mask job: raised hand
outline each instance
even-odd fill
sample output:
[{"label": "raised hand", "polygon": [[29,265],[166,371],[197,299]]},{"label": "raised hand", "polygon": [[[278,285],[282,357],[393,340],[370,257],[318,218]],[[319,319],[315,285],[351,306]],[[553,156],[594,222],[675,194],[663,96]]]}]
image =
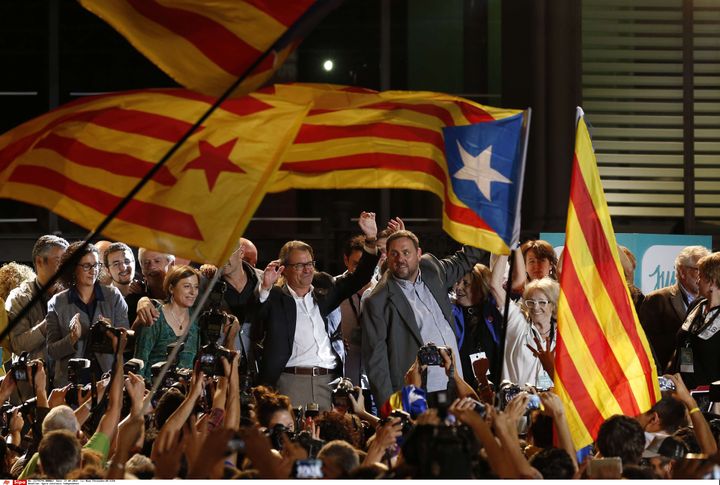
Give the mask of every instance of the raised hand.
[{"label": "raised hand", "polygon": [[262,285],[262,290],[268,290],[276,283],[285,267],[282,265],[280,260],[274,260],[269,263],[263,272]]},{"label": "raised hand", "polygon": [[387,225],[387,229],[392,233],[397,232],[401,230],[405,230],[405,226],[404,223],[401,218],[397,217],[394,218],[389,220]]},{"label": "raised hand", "polygon": [[366,237],[371,239],[375,239],[377,235],[377,226],[374,212],[366,212],[362,211],[360,215],[358,222],[360,228]]}]

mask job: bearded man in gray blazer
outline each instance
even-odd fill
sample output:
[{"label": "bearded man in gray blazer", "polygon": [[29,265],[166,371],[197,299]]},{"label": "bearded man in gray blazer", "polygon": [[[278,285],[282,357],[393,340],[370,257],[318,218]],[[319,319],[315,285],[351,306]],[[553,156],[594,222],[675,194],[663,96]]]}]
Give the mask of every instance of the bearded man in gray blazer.
[{"label": "bearded man in gray blazer", "polygon": [[[404,385],[404,375],[415,359],[419,348],[430,341],[439,346],[448,346],[457,357],[458,351],[448,290],[481,259],[487,259],[487,252],[467,245],[450,257],[440,260],[431,254],[422,254],[417,236],[410,231],[402,230],[390,235],[387,240],[387,259],[388,269],[364,303],[362,353],[372,392],[379,406]],[[432,366],[428,369],[427,392],[447,389],[447,378],[443,366]],[[454,370],[462,375],[461,366],[457,365]]]}]

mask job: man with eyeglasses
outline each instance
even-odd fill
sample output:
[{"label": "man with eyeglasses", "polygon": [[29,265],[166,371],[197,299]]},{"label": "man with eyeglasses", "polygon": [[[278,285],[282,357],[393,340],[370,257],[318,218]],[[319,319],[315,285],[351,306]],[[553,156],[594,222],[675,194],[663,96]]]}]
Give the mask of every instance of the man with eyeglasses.
[{"label": "man with eyeglasses", "polygon": [[357,223],[365,236],[362,255],[355,271],[335,278],[325,273],[316,272],[312,246],[300,241],[290,241],[281,248],[278,260],[270,262],[264,272],[259,292],[260,310],[257,318],[253,324],[253,339],[262,343],[262,358],[260,368],[260,382],[273,386],[281,393],[289,396],[294,405],[302,405],[312,402],[317,403],[322,411],[331,409],[331,390],[329,383],[342,375],[345,350],[340,329],[329,329],[327,316],[345,300],[369,282],[378,259],[376,248],[377,227],[374,213],[362,212]]},{"label": "man with eyeglasses", "polygon": [[130,247],[121,242],[115,242],[108,247],[104,254],[104,263],[110,274],[111,278],[111,285],[117,288],[125,298],[131,293],[131,287],[135,274],[135,258]]},{"label": "man with eyeglasses", "polygon": [[659,372],[666,369],[676,347],[676,335],[685,319],[688,308],[697,297],[699,292],[698,283],[698,261],[710,253],[708,249],[702,246],[689,246],[682,249],[675,260],[675,266],[677,282],[673,285],[658,289],[648,294],[639,309],[638,316],[656,356],[656,362]]}]

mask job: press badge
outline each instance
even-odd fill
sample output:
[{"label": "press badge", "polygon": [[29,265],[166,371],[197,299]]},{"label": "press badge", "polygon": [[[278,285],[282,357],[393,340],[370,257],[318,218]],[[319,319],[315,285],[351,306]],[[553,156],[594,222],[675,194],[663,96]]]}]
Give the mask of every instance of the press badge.
[{"label": "press badge", "polygon": [[680,354],[679,358],[680,362],[680,372],[685,373],[694,373],[693,356],[693,350],[689,347],[681,347],[680,350]]},{"label": "press badge", "polygon": [[[478,353],[470,354],[469,357],[471,364],[478,360],[483,358],[487,358],[485,352],[480,352]],[[490,371],[489,368],[486,372],[486,375],[490,375]]]}]

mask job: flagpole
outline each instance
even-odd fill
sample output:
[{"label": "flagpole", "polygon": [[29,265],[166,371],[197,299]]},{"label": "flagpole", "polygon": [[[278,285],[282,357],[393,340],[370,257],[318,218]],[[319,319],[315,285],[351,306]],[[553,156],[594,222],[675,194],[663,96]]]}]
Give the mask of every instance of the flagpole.
[{"label": "flagpole", "polygon": [[55,273],[9,323],[5,329],[0,332],[0,340],[4,339],[17,324],[29,311],[32,306],[37,303],[46,292],[53,287],[59,277],[68,267],[72,267],[79,262],[83,250],[94,240],[98,237],[147,183],[166,163],[177,151],[223,102],[228,99],[238,87],[276,48],[274,43],[246,69],[233,83],[177,141],[166,153],[144,176],[105,218],[101,223],[84,238],[82,246],[75,251],[72,256],[61,265]]},{"label": "flagpole", "polygon": [[495,393],[499,392],[501,382],[502,364],[504,360],[504,355],[509,308],[511,297],[513,275],[515,264],[515,249],[511,249],[509,265],[509,274],[505,296],[503,317],[501,321],[499,341],[499,349],[498,356],[494,365],[495,369],[494,376],[496,381],[495,383]]}]

